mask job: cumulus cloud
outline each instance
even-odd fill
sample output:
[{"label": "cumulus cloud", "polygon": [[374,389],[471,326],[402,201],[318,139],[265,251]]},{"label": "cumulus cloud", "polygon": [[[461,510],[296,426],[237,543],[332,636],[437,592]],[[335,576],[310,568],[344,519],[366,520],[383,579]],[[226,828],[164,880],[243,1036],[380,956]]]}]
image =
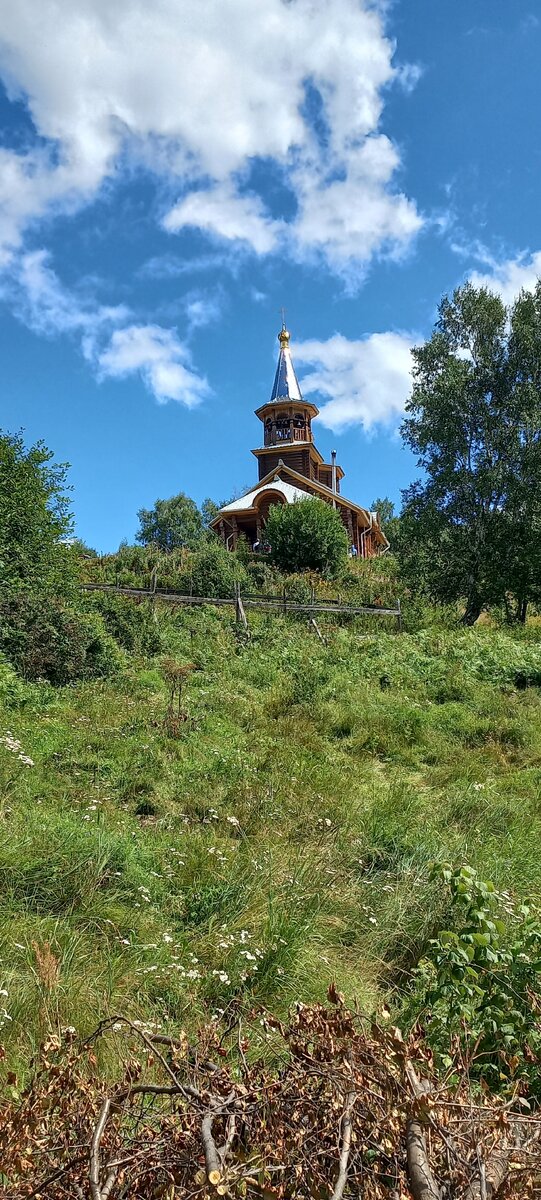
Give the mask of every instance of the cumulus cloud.
[{"label": "cumulus cloud", "polygon": [[411,348],[421,340],[404,332],[382,332],[357,340],[351,340],[337,333],[326,341],[309,340],[295,345],[294,352],[295,361],[313,369],[301,379],[302,393],[323,398],[320,418],[323,424],[337,433],[352,425],[361,424],[367,431],[376,425],[394,425],[400,417],[411,388]]},{"label": "cumulus cloud", "polygon": [[261,199],[254,195],[238,196],[229,185],[221,185],[210,189],[192,191],[166,215],[163,224],[166,230],[176,232],[185,227],[196,227],[225,240],[247,242],[257,254],[265,254],[273,249],[283,228],[283,222],[272,220],[265,210]]},{"label": "cumulus cloud", "polygon": [[[6,256],[19,245],[23,230],[46,213],[71,211],[95,197],[103,183],[128,161],[154,171],[179,197],[163,218],[171,232],[192,225],[229,243],[244,242],[257,254],[268,254],[287,239],[299,256],[318,254],[336,271],[350,270],[352,260],[362,268],[375,253],[398,253],[408,246],[422,222],[414,203],[393,186],[399,153],[379,129],[385,88],[394,81],[406,87],[415,85],[416,70],[392,65],[393,45],[384,27],[384,7],[365,0],[260,0],[255,17],[253,0],[210,0],[198,5],[191,0],[117,0],[113,8],[104,0],[19,0],[4,11],[0,41],[0,71],[11,98],[25,101],[38,136],[23,152],[3,148],[0,158],[0,238]],[[251,167],[257,161],[272,164],[292,196],[286,214],[270,214],[250,182]],[[311,120],[309,97],[316,97],[321,120]]]},{"label": "cumulus cloud", "polygon": [[104,376],[115,378],[124,378],[134,373],[140,373],[149,389],[161,404],[171,400],[179,401],[189,408],[195,407],[210,393],[208,382],[193,370],[187,348],[181,343],[175,331],[155,325],[131,325],[113,332],[109,345],[98,356],[97,360],[100,373]]}]

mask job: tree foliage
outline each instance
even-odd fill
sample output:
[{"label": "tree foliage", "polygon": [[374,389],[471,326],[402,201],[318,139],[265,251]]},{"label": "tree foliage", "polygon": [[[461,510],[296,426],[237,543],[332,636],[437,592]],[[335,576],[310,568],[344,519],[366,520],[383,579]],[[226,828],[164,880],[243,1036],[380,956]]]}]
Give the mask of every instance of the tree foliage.
[{"label": "tree foliage", "polygon": [[522,617],[529,601],[539,595],[541,486],[541,284],[532,295],[523,293],[509,311],[499,297],[469,284],[442,301],[435,330],[426,344],[414,350],[413,388],[402,427],[403,440],[417,456],[425,477],[404,491],[404,508],[401,518],[400,553],[404,572],[433,598],[445,603],[466,599],[465,623],[473,623],[485,605],[504,602],[511,592]]},{"label": "tree foliage", "polygon": [[378,498],[371,503],[371,511],[377,513],[379,522],[382,529],[389,542],[392,551],[397,550],[400,524],[400,517],[396,514],[394,503],[388,497]]},{"label": "tree foliage", "polygon": [[281,570],[294,572],[310,569],[321,571],[325,575],[336,575],[346,559],[348,543],[346,531],[338,511],[318,498],[309,498],[290,505],[279,504],[271,506],[265,532],[265,536],[271,548],[272,559]]},{"label": "tree foliage", "polygon": [[69,500],[66,490],[67,465],[52,463],[52,453],[40,442],[27,449],[20,435],[2,434],[0,438],[0,583],[4,595],[48,591],[65,595],[73,585],[75,577],[75,557],[62,539],[68,536],[72,527]]},{"label": "tree foliage", "polygon": [[142,509],[138,511],[139,528],[135,539],[142,545],[154,545],[163,550],[169,551],[181,547],[195,548],[202,540],[204,532],[203,518],[195,502],[182,492],[168,499],[157,499],[152,509]]},{"label": "tree foliage", "polygon": [[450,927],[431,940],[427,954],[416,969],[412,1007],[415,1017],[427,1025],[427,1035],[442,1067],[450,1066],[450,1048],[459,1042],[464,1059],[471,1057],[469,1072],[472,1079],[483,1079],[493,1091],[513,1094],[519,1084],[538,1100],[541,1092],[538,1066],[541,1043],[539,1000],[541,965],[541,913],[534,905],[525,903],[514,904],[509,893],[498,892],[492,883],[483,881],[472,868],[435,864],[431,876],[448,887],[450,898]]}]

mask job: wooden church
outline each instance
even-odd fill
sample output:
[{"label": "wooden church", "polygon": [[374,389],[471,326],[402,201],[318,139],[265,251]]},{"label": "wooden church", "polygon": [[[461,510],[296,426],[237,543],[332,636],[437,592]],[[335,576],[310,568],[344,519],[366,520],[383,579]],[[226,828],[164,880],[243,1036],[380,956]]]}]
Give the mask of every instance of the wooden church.
[{"label": "wooden church", "polygon": [[234,549],[240,535],[244,534],[252,546],[265,544],[264,530],[270,507],[275,504],[292,504],[313,495],[320,498],[338,510],[346,528],[352,553],[362,557],[370,557],[387,549],[388,543],[380,527],[377,515],[345,498],[340,490],[344,472],[336,462],[336,453],[332,452],[331,463],[326,463],[313,441],[312,424],[319,411],[315,404],[303,399],[291,357],[289,331],[283,326],[278,336],[280,347],[278,362],[270,400],[255,411],[262,424],[262,446],[252,451],[258,462],[259,483],[242,496],[221,508],[212,524],[229,549]]}]

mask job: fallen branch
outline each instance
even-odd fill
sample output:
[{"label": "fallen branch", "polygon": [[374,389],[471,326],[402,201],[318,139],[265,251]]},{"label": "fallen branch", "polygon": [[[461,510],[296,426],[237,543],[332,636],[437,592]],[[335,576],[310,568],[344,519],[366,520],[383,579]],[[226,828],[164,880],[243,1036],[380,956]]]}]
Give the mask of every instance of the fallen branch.
[{"label": "fallen branch", "polygon": [[210,1110],[204,1116],[201,1128],[201,1134],[203,1146],[207,1176],[210,1183],[215,1187],[220,1181],[222,1172],[220,1159],[213,1135],[212,1129],[213,1121],[216,1117],[216,1113]]},{"label": "fallen branch", "polygon": [[493,1200],[507,1179],[509,1172],[510,1148],[506,1145],[498,1152],[493,1153],[486,1164],[481,1160],[479,1170],[479,1176],[470,1183],[464,1195],[464,1200]]},{"label": "fallen branch", "polygon": [[426,1141],[421,1123],[417,1118],[410,1117],[407,1123],[406,1132],[407,1156],[408,1173],[414,1200],[441,1200],[440,1190],[437,1184],[430,1167],[426,1145]]},{"label": "fallen branch", "polygon": [[90,1150],[90,1163],[89,1176],[90,1188],[92,1200],[103,1200],[103,1195],[100,1184],[100,1147],[103,1135],[110,1113],[112,1105],[111,1097],[107,1097],[103,1101],[91,1141]]},{"label": "fallen branch", "polygon": [[352,1125],[351,1116],[356,1097],[355,1093],[349,1093],[347,1097],[341,1123],[341,1132],[342,1146],[340,1156],[338,1175],[331,1198],[331,1200],[342,1200],[344,1190],[347,1178],[350,1149],[351,1143]]},{"label": "fallen branch", "polygon": [[[421,1121],[417,1116],[411,1115],[408,1119],[406,1127],[406,1140],[408,1173],[414,1200],[441,1200],[441,1193],[430,1166],[425,1135]],[[432,1089],[428,1081],[419,1079],[410,1061],[406,1060],[405,1071],[416,1100],[420,1102]]]}]

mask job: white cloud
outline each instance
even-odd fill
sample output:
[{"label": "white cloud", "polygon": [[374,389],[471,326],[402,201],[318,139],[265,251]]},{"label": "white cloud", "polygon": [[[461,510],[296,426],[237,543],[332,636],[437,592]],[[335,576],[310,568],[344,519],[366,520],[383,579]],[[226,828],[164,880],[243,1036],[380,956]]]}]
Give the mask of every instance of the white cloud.
[{"label": "white cloud", "polygon": [[209,384],[193,370],[187,349],[179,340],[175,331],[155,325],[131,325],[113,332],[109,345],[98,356],[97,361],[101,375],[114,378],[124,378],[134,373],[140,373],[149,389],[160,403],[176,400],[191,408],[199,404],[210,392]]},{"label": "white cloud", "polygon": [[367,431],[376,425],[393,425],[403,413],[406,400],[411,390],[411,347],[421,340],[409,334],[396,332],[374,333],[363,339],[351,340],[338,333],[326,341],[311,340],[296,344],[294,350],[295,361],[314,369],[302,378],[301,385],[304,394],[320,396],[326,401],[321,409],[320,418],[323,424],[338,433],[349,426],[361,424]]},{"label": "white cloud", "polygon": [[[380,132],[384,90],[393,81],[412,87],[416,69],[392,66],[393,44],[385,33],[383,7],[363,0],[259,0],[256,14],[252,0],[157,0],[153,5],[141,0],[31,0],[20,0],[3,11],[0,41],[0,69],[10,96],[26,102],[39,137],[22,153],[5,148],[0,155],[0,238],[6,255],[19,245],[23,230],[46,213],[71,211],[94,198],[104,182],[130,163],[154,170],[180,197],[163,220],[171,230],[193,225],[232,244],[243,241],[259,254],[267,254],[281,244],[285,229],[298,256],[318,254],[336,271],[351,270],[352,260],[361,268],[376,253],[396,253],[408,246],[422,222],[413,203],[393,187],[399,153]],[[299,208],[284,220],[266,211],[248,176],[257,159],[274,165]],[[307,89],[319,97],[324,135],[319,137],[308,116]]]},{"label": "white cloud", "polygon": [[[84,356],[101,377],[122,378],[139,373],[159,404],[173,399],[193,408],[210,393],[209,385],[191,366],[189,351],[180,341],[175,330],[154,324],[127,324],[131,315],[128,307],[98,305],[93,298],[76,294],[63,287],[50,264],[48,252],[41,250],[22,255],[10,282],[11,296],[14,308],[32,329],[44,335],[68,334],[77,337]],[[200,325],[215,318],[219,301],[213,297],[192,296],[185,308],[189,327]]]},{"label": "white cloud", "polygon": [[203,296],[188,297],[186,303],[186,315],[190,329],[200,328],[218,320],[221,315],[221,303],[217,296]]},{"label": "white cloud", "polygon": [[88,344],[103,330],[125,321],[129,316],[129,310],[125,305],[115,306],[97,305],[92,298],[86,301],[63,287],[50,264],[48,252],[42,249],[22,255],[13,271],[11,284],[14,307],[32,329],[45,335],[56,335],[66,333],[79,333]]},{"label": "white cloud", "polygon": [[486,272],[475,271],[468,277],[475,287],[483,287],[500,294],[505,304],[510,305],[522,290],[532,291],[537,281],[541,276],[541,251],[529,254],[527,253],[499,262],[487,254],[482,257],[488,268]]},{"label": "white cloud", "polygon": [[272,220],[266,212],[260,198],[254,195],[236,195],[231,185],[219,185],[210,189],[191,192],[167,214],[163,222],[164,228],[171,232],[176,232],[185,227],[196,227],[226,240],[247,242],[257,254],[266,254],[273,249],[283,228],[283,222]]},{"label": "white cloud", "polygon": [[298,171],[296,177],[299,200],[299,210],[294,229],[299,254],[319,251],[333,268],[349,277],[358,275],[360,266],[369,263],[374,254],[384,251],[396,257],[407,251],[421,225],[421,220],[413,204],[404,195],[387,192],[386,187],[398,162],[397,151],[389,140],[382,135],[366,139],[360,148],[349,154],[347,167],[343,178],[328,180],[315,177],[311,166]]}]

